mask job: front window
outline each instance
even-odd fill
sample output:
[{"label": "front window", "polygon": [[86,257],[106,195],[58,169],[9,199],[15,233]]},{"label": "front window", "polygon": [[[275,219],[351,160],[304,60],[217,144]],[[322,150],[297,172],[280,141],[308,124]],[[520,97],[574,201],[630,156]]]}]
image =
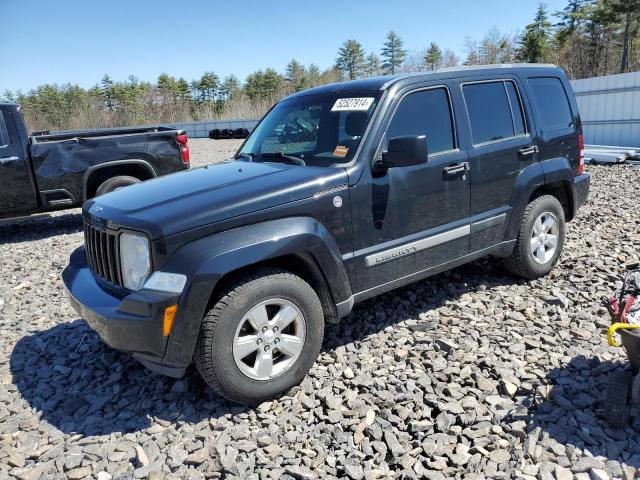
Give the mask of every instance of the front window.
[{"label": "front window", "polygon": [[359,145],[380,97],[380,91],[370,92],[319,94],[307,95],[284,100],[276,105],[265,117],[252,133],[237,156],[250,156],[255,161],[285,161],[312,166],[330,166],[344,164],[351,161]]}]

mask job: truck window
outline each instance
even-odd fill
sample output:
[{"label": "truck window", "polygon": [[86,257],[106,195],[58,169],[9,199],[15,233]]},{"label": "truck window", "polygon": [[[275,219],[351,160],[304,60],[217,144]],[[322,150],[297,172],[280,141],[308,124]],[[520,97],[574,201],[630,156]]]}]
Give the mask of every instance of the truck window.
[{"label": "truck window", "polygon": [[387,141],[394,137],[412,135],[426,135],[428,144],[429,155],[455,149],[454,135],[451,108],[448,91],[443,87],[414,92],[404,97],[396,110],[385,135]]},{"label": "truck window", "polygon": [[542,77],[538,78],[531,78],[529,81],[544,133],[568,128],[573,125],[573,119],[568,99],[564,88],[560,79],[552,77]]},{"label": "truck window", "polygon": [[2,148],[8,146],[10,142],[7,128],[6,123],[4,117],[4,112],[0,112],[0,148]]},{"label": "truck window", "polygon": [[[503,81],[469,84],[463,85],[463,91],[471,126],[473,142],[476,145],[509,138],[520,134],[517,130],[508,95]],[[519,113],[522,124],[522,110]]]}]

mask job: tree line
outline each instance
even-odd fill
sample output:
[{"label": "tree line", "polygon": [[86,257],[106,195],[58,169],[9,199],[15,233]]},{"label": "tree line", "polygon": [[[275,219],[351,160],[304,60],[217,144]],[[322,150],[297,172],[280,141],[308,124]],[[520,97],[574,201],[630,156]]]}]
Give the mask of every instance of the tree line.
[{"label": "tree line", "polygon": [[282,73],[272,68],[260,69],[250,74],[242,81],[232,74],[221,79],[213,70],[203,73],[200,78],[189,81],[162,73],[155,82],[142,81],[132,75],[126,81],[117,81],[106,75],[93,88],[85,89],[74,84],[58,85],[45,84],[26,93],[6,91],[2,100],[21,103],[29,130],[61,130],[161,123],[222,118],[253,118],[261,116],[274,102],[288,94],[327,83],[380,75],[430,70],[453,66],[519,62],[554,63],[565,69],[570,77],[574,79],[640,70],[640,0],[570,0],[562,11],[550,12],[545,4],[540,4],[531,23],[518,33],[502,33],[494,26],[480,39],[466,38],[462,59],[451,49],[441,47],[436,41],[429,41],[422,50],[408,51],[401,37],[391,30],[378,52],[366,52],[361,43],[354,39],[347,39],[338,50],[335,65],[323,70],[313,64],[306,66],[293,58]]}]

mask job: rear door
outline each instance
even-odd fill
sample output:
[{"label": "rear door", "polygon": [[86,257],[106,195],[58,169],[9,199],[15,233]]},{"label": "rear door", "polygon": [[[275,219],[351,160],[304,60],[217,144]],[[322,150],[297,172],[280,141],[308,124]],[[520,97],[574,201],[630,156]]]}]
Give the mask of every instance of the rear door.
[{"label": "rear door", "polygon": [[567,91],[570,87],[562,82],[560,78],[546,76],[548,77],[535,77],[527,78],[532,98],[532,102],[537,114],[536,117],[538,121],[542,141],[540,147],[540,161],[562,158],[572,161],[574,173],[577,173],[579,154],[578,138],[579,132],[579,119],[577,111],[572,112]]},{"label": "rear door", "polygon": [[7,109],[0,109],[0,179],[2,179],[2,188],[0,188],[0,216],[8,216],[26,214],[34,212],[38,206],[35,192],[32,186],[28,158],[25,147],[20,143],[19,134],[16,123],[18,112],[13,112]]},{"label": "rear door", "polygon": [[496,245],[503,240],[511,209],[510,200],[517,177],[524,168],[539,160],[537,140],[531,133],[532,122],[527,112],[523,89],[518,79],[514,75],[499,78],[457,82],[464,100],[470,132],[468,151],[470,156],[471,222],[470,252],[474,252]]}]

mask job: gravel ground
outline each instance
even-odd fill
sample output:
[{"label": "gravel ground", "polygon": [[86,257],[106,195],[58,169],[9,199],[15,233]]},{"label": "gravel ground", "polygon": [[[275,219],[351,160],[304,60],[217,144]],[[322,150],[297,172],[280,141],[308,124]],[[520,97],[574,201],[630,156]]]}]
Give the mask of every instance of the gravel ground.
[{"label": "gravel ground", "polygon": [[[0,223],[0,477],[37,478],[298,478],[501,478],[580,479],[633,478],[640,465],[640,419],[623,430],[612,430],[603,422],[600,395],[611,370],[623,368],[625,357],[605,343],[604,332],[608,322],[597,300],[608,293],[621,270],[639,261],[640,223],[636,208],[640,168],[622,167],[590,167],[593,194],[570,228],[561,262],[549,277],[528,283],[514,279],[486,259],[360,304],[342,324],[328,326],[323,352],[303,384],[279,399],[253,408],[230,404],[208,391],[193,369],[180,381],[151,374],[129,357],[107,348],[74,312],[65,299],[60,275],[72,250],[82,243],[79,211]],[[235,151],[238,141],[192,140],[191,147],[193,165],[220,159]]]}]

